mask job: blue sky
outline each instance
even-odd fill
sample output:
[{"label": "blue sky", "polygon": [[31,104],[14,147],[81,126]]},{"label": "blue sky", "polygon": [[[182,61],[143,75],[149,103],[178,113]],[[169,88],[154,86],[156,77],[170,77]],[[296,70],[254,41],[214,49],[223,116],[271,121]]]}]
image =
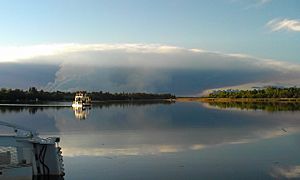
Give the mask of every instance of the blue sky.
[{"label": "blue sky", "polygon": [[226,53],[239,53],[253,56],[300,63],[299,53],[300,45],[300,31],[281,29],[274,32],[267,24],[274,19],[279,21],[284,19],[300,21],[300,1],[296,0],[174,0],[68,0],[50,0],[46,1],[32,0],[21,1],[17,0],[10,0],[1,2],[0,11],[1,37],[0,46],[23,46],[40,44],[67,43],[147,43],[165,44],[188,48],[198,48]]}]

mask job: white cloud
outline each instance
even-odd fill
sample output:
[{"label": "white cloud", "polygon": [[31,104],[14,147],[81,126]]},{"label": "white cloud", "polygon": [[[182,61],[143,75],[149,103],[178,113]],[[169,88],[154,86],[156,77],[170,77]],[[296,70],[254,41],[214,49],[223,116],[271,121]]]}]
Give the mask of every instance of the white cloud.
[{"label": "white cloud", "polygon": [[[36,57],[55,56],[59,55],[63,56],[64,54],[80,52],[91,52],[96,51],[100,52],[107,51],[121,51],[129,53],[159,53],[157,54],[169,53],[183,50],[184,48],[173,46],[154,44],[85,44],[69,43],[64,44],[45,44],[29,46],[12,46],[0,47],[0,62],[20,62],[29,59],[38,58]],[[197,49],[198,52],[203,50]],[[196,49],[191,49],[194,50]]]},{"label": "white cloud", "polygon": [[[220,52],[203,50],[194,48],[190,49],[174,46],[155,44],[82,44],[71,43],[67,44],[46,44],[30,46],[22,46],[0,47],[0,62],[20,62],[41,63],[64,64],[62,63],[82,64],[82,60],[89,60],[84,62],[93,65],[97,64],[110,66],[114,65],[119,66],[125,66],[133,63],[135,66],[144,65],[150,65],[156,67],[161,67],[162,65],[169,66],[185,66],[189,63],[187,59],[198,58],[198,63],[204,63],[205,59],[201,56],[211,59],[217,58],[219,62],[226,61],[250,62],[259,66],[266,66],[282,70],[285,69],[290,70],[297,69],[300,67],[285,62],[268,59],[260,58],[248,55],[235,53],[236,54],[228,54]],[[152,60],[146,59],[144,58],[151,55]],[[194,67],[195,64],[189,64],[188,67]],[[171,55],[174,59],[170,59]]]},{"label": "white cloud", "polygon": [[[280,82],[294,79],[296,83],[300,84],[299,76],[300,70],[300,65],[270,59],[266,59],[238,53],[230,54],[200,49],[191,49],[174,46],[155,44],[74,44],[48,44],[31,46],[15,47],[0,47],[0,62],[11,62],[33,64],[54,64],[59,66],[59,70],[56,73],[56,77],[53,82],[49,82],[47,87],[41,87],[50,90],[75,90],[83,88],[87,90],[124,91],[176,92],[185,93],[197,93],[207,88],[215,88],[234,85],[260,82],[264,83],[271,82],[275,79]],[[179,83],[185,83],[185,90],[177,85]],[[205,74],[209,70],[211,74]],[[198,72],[193,74],[189,72]],[[178,74],[177,72],[186,74]]]},{"label": "white cloud", "polygon": [[300,20],[292,19],[274,19],[272,20],[267,23],[267,27],[268,27],[273,31],[279,31],[284,30],[291,31],[300,32]]}]

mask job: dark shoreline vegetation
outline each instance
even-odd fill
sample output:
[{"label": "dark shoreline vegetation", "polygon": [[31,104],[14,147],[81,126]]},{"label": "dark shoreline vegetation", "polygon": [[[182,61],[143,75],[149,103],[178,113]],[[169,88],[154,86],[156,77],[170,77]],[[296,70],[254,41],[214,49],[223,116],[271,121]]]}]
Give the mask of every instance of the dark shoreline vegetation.
[{"label": "dark shoreline vegetation", "polygon": [[[41,90],[36,90],[38,88],[32,87],[27,90],[15,89],[8,89],[2,88],[0,91],[0,102],[11,103],[19,103],[28,102],[32,103],[37,102],[62,101],[74,101],[75,92],[63,92],[61,91],[49,92]],[[86,92],[91,97],[93,101],[124,101],[147,100],[154,100],[175,99],[176,96],[168,93],[164,94],[141,93],[116,93],[104,92],[101,91],[97,92]]]},{"label": "dark shoreline vegetation", "polygon": [[300,98],[300,88],[294,87],[286,88],[268,87],[264,89],[244,90],[222,90],[213,92],[208,95],[208,98],[256,98],[260,99],[271,98]]}]

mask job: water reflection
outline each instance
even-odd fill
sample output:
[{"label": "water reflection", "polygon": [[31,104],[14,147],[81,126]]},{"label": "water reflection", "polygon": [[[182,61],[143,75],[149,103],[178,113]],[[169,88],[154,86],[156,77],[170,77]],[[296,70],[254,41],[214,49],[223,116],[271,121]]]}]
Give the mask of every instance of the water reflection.
[{"label": "water reflection", "polygon": [[119,103],[115,104],[103,103],[95,104],[89,111],[85,121],[78,121],[71,107],[57,108],[48,108],[38,109],[34,114],[30,114],[28,108],[21,111],[0,111],[1,116],[3,120],[27,126],[36,129],[44,135],[60,135],[67,173],[67,179],[97,179],[101,173],[106,179],[117,179],[121,177],[125,179],[220,179],[228,178],[235,179],[266,179],[281,177],[291,171],[297,172],[297,168],[291,168],[300,164],[300,158],[298,154],[300,147],[298,140],[300,136],[300,111],[274,111],[270,113],[266,111],[222,111],[218,108],[204,107],[198,103],[160,103],[160,104],[140,102],[141,103]]},{"label": "water reflection", "polygon": [[290,166],[282,166],[278,165],[273,167],[271,172],[270,175],[275,178],[278,179],[299,179],[300,177],[300,165]]},{"label": "water reflection", "polygon": [[91,108],[92,107],[73,107],[73,109],[76,119],[83,120],[87,119],[89,112]]},{"label": "water reflection", "polygon": [[1,114],[10,113],[15,113],[28,112],[29,114],[33,114],[33,115],[40,111],[41,112],[48,109],[55,109],[57,110],[62,109],[68,107],[68,105],[62,105],[64,106],[59,105],[45,106],[28,106],[16,105],[12,105],[4,106],[6,105],[1,105],[0,108],[0,112]]},{"label": "water reflection", "polygon": [[208,103],[205,103],[206,107],[214,107],[222,109],[232,109],[251,110],[261,110],[270,112],[283,111],[300,111],[300,102],[212,102]]},{"label": "water reflection", "polygon": [[103,102],[93,103],[93,106],[75,107],[73,107],[73,109],[76,119],[83,120],[87,119],[89,114],[92,107],[95,108],[100,108],[100,109],[104,108],[108,108],[112,106],[116,107],[120,107],[125,108],[131,106],[145,106],[149,105],[166,104],[164,105],[175,103],[174,101],[157,100],[153,101],[149,100],[150,101],[129,101],[111,102]]}]

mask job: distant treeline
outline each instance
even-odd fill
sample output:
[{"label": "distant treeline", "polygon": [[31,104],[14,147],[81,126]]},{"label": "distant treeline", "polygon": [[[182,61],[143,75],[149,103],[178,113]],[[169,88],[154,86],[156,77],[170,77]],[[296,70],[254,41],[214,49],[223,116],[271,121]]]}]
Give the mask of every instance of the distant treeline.
[{"label": "distant treeline", "polygon": [[[32,87],[27,90],[15,89],[8,89],[2,88],[0,91],[0,101],[20,102],[29,101],[27,102],[42,101],[70,101],[74,100],[75,92],[64,92],[60,91],[50,92],[39,90],[34,87]],[[87,93],[92,99],[94,101],[108,101],[113,100],[111,101],[117,100],[115,101],[121,100],[119,101],[126,100],[149,100],[168,99],[172,99],[176,98],[175,95],[169,94],[162,94],[140,93],[113,93],[98,91],[100,92],[93,92]]]},{"label": "distant treeline", "polygon": [[212,93],[209,94],[209,97],[212,98],[300,98],[300,88],[293,87],[287,88],[282,88],[270,87],[266,87],[268,88],[256,90],[258,89],[250,90],[226,90],[216,91]]}]

